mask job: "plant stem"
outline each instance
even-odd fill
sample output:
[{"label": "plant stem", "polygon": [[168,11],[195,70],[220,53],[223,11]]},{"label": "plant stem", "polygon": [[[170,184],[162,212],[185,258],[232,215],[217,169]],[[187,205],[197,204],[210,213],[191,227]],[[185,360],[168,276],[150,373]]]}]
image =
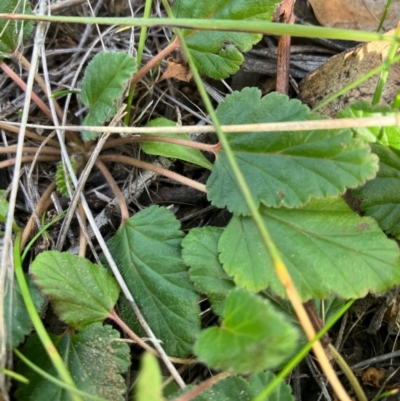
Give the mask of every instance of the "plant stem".
[{"label": "plant stem", "polygon": [[[49,162],[53,161],[57,161],[61,158],[55,156],[47,155],[40,156],[36,157],[35,155],[29,155],[25,156],[21,156],[21,163],[26,163],[34,161],[34,160],[39,161],[45,161]],[[0,169],[1,169],[15,165],[16,159],[17,158],[11,158],[4,161],[0,162]]]},{"label": "plant stem", "polygon": [[[276,92],[288,95],[289,91],[290,56],[291,37],[288,35],[283,35],[278,40],[277,63]],[[273,20],[277,20],[284,23],[293,24],[295,20],[295,17],[293,11],[295,0],[283,0],[278,7],[278,8],[273,17]]]},{"label": "plant stem", "polygon": [[125,221],[129,219],[129,213],[127,205],[124,197],[118,186],[109,171],[101,160],[97,159],[94,165],[99,169],[110,186],[118,202],[120,208],[121,214],[121,227]]},{"label": "plant stem", "polygon": [[[385,62],[385,68],[381,72],[379,79],[377,83],[375,91],[373,96],[372,105],[375,105],[379,103],[386,82],[389,75],[390,69],[397,52],[399,44],[397,43],[392,43],[389,48]],[[400,22],[399,22],[396,30],[396,34],[400,34]]]},{"label": "plant stem", "polygon": [[[49,155],[61,155],[60,149],[56,149],[51,147],[44,147],[40,149],[40,152]],[[8,146],[6,147],[0,147],[0,154],[12,153],[16,153],[17,151],[17,146]],[[32,153],[36,154],[37,153],[39,148],[37,147],[24,147],[23,150],[24,153]]]},{"label": "plant stem", "polygon": [[[23,80],[7,65],[3,60],[1,63],[0,61],[0,67],[25,93],[27,86]],[[31,97],[32,99],[37,105],[52,122],[52,117],[51,112],[49,108],[36,94],[32,92]]]},{"label": "plant stem", "polygon": [[159,53],[139,70],[133,77],[130,83],[131,88],[138,82],[152,69],[173,51],[180,47],[180,44],[178,38],[175,38],[172,42]]},{"label": "plant stem", "polygon": [[[37,83],[38,83],[44,94],[48,97],[50,102],[53,102],[54,105],[58,116],[62,120],[63,116],[63,112],[56,99],[53,99],[49,98],[49,93],[48,95],[46,85],[42,77],[37,73],[35,75],[35,79]],[[31,65],[29,61],[19,52],[17,51],[14,56],[15,61],[17,62],[21,61],[22,64],[28,72],[31,68]]]},{"label": "plant stem", "polygon": [[195,181],[181,175],[146,162],[145,162],[125,156],[119,155],[102,155],[98,158],[104,162],[116,162],[128,164],[136,167],[149,170],[181,183],[181,184],[189,186],[202,192],[207,192],[205,185],[199,183]]},{"label": "plant stem", "polygon": [[[67,368],[65,367],[64,362],[50,338],[37,312],[31,297],[22,269],[20,248],[21,240],[21,232],[18,232],[14,245],[14,257],[15,273],[21,292],[24,302],[31,320],[35,328],[36,332],[42,343],[55,369],[58,373],[60,377],[65,383],[74,388],[77,388]],[[80,395],[70,392],[69,392],[72,399],[76,401],[83,401]]]},{"label": "plant stem", "polygon": [[197,149],[216,154],[216,145],[204,144],[204,143],[181,139],[163,136],[131,136],[133,137],[113,139],[109,141],[103,146],[103,150],[108,148],[112,148],[130,143],[143,142],[161,142],[174,144],[191,148]]},{"label": "plant stem", "polygon": [[204,381],[193,389],[181,396],[175,399],[175,401],[190,401],[201,393],[220,381],[230,376],[230,372],[222,372]]},{"label": "plant stem", "polygon": [[[41,136],[31,131],[25,130],[25,136],[31,139],[41,142],[43,142],[47,140],[47,136]],[[13,133],[18,134],[19,130],[18,126],[11,125],[0,121],[0,128],[10,132]],[[50,139],[47,143],[53,147],[57,148],[61,148],[58,142]]]},{"label": "plant stem", "polygon": [[[138,45],[137,56],[137,65],[139,66],[141,65],[142,57],[147,36],[147,27],[142,27],[140,32],[140,36]],[[136,84],[130,86],[130,88],[127,103],[127,113],[124,119],[125,125],[129,126],[130,124],[131,112],[131,108],[136,88]],[[151,11],[152,0],[146,0],[144,12],[144,18],[149,18]]]},{"label": "plant stem", "polygon": [[0,19],[9,20],[28,20],[49,22],[90,24],[144,27],[164,27],[189,29],[196,30],[219,31],[257,33],[282,36],[283,35],[289,35],[293,37],[313,38],[317,37],[327,39],[350,40],[363,42],[376,41],[384,41],[393,43],[400,40],[400,38],[390,35],[384,35],[379,33],[354,30],[311,26],[281,24],[263,21],[247,20],[220,19],[188,18],[178,18],[174,19],[166,18],[136,18],[91,17],[69,16],[49,16],[30,14],[22,14],[0,13]]},{"label": "plant stem", "polygon": [[358,401],[368,401],[368,400],[359,382],[351,369],[343,358],[333,345],[329,343],[328,347],[334,359],[338,365],[349,381],[351,386],[356,394]]},{"label": "plant stem", "polygon": [[26,243],[30,236],[35,224],[36,217],[41,215],[51,204],[52,202],[50,198],[52,192],[56,189],[57,185],[55,181],[53,181],[44,192],[36,206],[35,210],[30,217],[26,225],[22,235],[21,248],[23,249]]}]

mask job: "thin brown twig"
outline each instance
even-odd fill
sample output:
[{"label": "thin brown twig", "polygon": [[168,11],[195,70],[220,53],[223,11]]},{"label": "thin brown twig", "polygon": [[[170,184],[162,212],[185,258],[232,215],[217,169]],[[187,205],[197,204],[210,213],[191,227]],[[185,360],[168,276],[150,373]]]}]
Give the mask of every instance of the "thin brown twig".
[{"label": "thin brown twig", "polygon": [[35,208],[35,210],[30,217],[26,225],[22,235],[21,244],[21,249],[24,249],[25,245],[29,238],[33,230],[36,220],[36,216],[40,216],[52,203],[52,201],[50,197],[52,192],[56,189],[57,185],[54,180],[48,187],[42,195],[40,199]]},{"label": "thin brown twig", "polygon": [[[50,147],[43,147],[40,151],[41,153],[49,155],[61,155],[60,151],[61,150]],[[0,154],[12,153],[16,153],[17,151],[17,146],[8,146],[6,147],[0,147]],[[24,153],[31,153],[36,154],[39,148],[37,147],[24,147],[23,150]]]},{"label": "thin brown twig", "polygon": [[98,158],[104,162],[118,162],[128,164],[142,169],[146,169],[157,173],[166,177],[174,180],[180,183],[194,188],[202,192],[207,192],[205,185],[202,184],[181,175],[168,170],[162,168],[150,163],[144,162],[140,160],[125,156],[119,155],[102,155]]},{"label": "thin brown twig", "polygon": [[[0,68],[25,92],[27,87],[26,83],[3,61],[1,62],[0,63]],[[52,121],[52,117],[51,112],[48,106],[33,92],[32,91],[31,97],[32,99],[37,105],[45,114]]]},{"label": "thin brown twig", "polygon": [[[280,37],[278,41],[277,62],[276,91],[287,95],[289,91],[289,83],[290,61],[290,54],[291,36],[285,35]],[[294,12],[293,12],[295,0],[283,0],[278,7],[272,20],[290,24],[293,24],[295,20]]]},{"label": "thin brown twig", "polygon": [[110,186],[118,202],[120,208],[121,214],[121,227],[125,221],[129,219],[129,211],[124,197],[118,186],[109,171],[101,160],[97,159],[94,165],[99,169]]},{"label": "thin brown twig", "polygon": [[[38,142],[43,142],[47,140],[47,136],[41,136],[31,131],[27,130],[25,130],[25,136],[33,140],[40,141]],[[4,122],[0,122],[0,129],[3,129],[9,132],[17,134],[19,133],[19,129],[18,126],[15,126]],[[58,142],[50,139],[47,143],[53,147],[57,148],[61,148]]]},{"label": "thin brown twig", "polygon": [[[63,112],[56,99],[50,98],[48,93],[47,92],[46,84],[45,83],[42,77],[37,73],[35,75],[35,79],[36,81],[39,85],[43,92],[48,98],[50,102],[53,102],[56,111],[59,118],[62,119],[63,117]],[[19,60],[27,71],[31,70],[31,65],[29,61],[19,52],[17,52],[19,51],[15,52],[15,59],[18,63]]]},{"label": "thin brown twig", "polygon": [[152,69],[173,51],[180,47],[180,44],[178,38],[175,38],[172,42],[154,57],[139,70],[133,77],[130,83],[130,87],[133,87],[137,83]]},{"label": "thin brown twig", "polygon": [[[36,158],[35,155],[28,155],[26,156],[22,156],[21,161],[22,163],[26,163],[31,162],[35,160],[38,161],[45,161],[49,162],[54,161],[58,161],[59,157],[52,156],[50,155],[46,155],[40,156]],[[11,158],[4,161],[0,162],[0,169],[7,167],[13,166],[16,162],[16,158]]]}]

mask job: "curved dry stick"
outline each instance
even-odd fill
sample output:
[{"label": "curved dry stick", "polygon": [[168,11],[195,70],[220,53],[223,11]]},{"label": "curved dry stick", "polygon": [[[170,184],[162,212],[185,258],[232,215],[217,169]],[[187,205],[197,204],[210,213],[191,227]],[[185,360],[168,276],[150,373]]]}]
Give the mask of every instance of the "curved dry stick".
[{"label": "curved dry stick", "polygon": [[[60,156],[61,154],[60,150],[49,147],[44,147],[40,149],[41,153],[49,155],[56,155]],[[17,151],[17,146],[9,146],[7,147],[0,147],[0,154],[12,153],[16,153]],[[36,147],[24,147],[23,150],[24,153],[31,153],[36,154],[40,148]]]},{"label": "curved dry stick", "polygon": [[104,162],[118,162],[131,165],[140,168],[149,170],[161,175],[198,190],[202,192],[207,193],[207,191],[204,184],[202,184],[181,175],[159,167],[153,164],[145,162],[125,156],[119,155],[102,155],[98,158]]},{"label": "curved dry stick", "polygon": [[[41,136],[31,131],[25,130],[25,136],[29,138],[40,142],[44,142],[47,138],[47,136]],[[19,132],[19,128],[18,126],[10,125],[4,122],[0,122],[0,129],[3,129],[12,133],[14,133],[18,134]],[[56,148],[60,148],[60,146],[58,142],[52,139],[48,140],[48,144]]]},{"label": "curved dry stick", "polygon": [[[38,161],[49,161],[47,162],[54,161],[58,161],[61,159],[58,157],[48,155],[40,156],[36,158],[35,155],[29,155],[27,156],[22,156],[21,161],[23,163],[31,162],[35,160]],[[12,158],[7,160],[0,162],[0,169],[5,168],[11,166],[15,164],[16,158]]]},{"label": "curved dry stick", "polygon": [[[164,136],[134,136],[127,138],[122,138],[114,139],[109,141],[103,146],[102,150],[109,148],[115,147],[130,143],[143,142],[160,142],[169,143],[192,148],[197,149],[215,154],[215,145],[206,144],[189,140],[182,139]],[[160,131],[163,129],[160,127]]]},{"label": "curved dry stick", "polygon": [[21,244],[21,250],[24,248],[33,230],[35,223],[36,217],[41,215],[52,203],[52,201],[50,197],[53,191],[56,189],[57,185],[55,181],[53,181],[42,195],[40,199],[35,208],[35,210],[30,217],[26,225],[22,235]]},{"label": "curved dry stick", "polygon": [[[80,228],[79,246],[79,250],[78,255],[83,258],[87,257],[86,256],[87,243],[87,239],[83,230]],[[78,206],[78,212],[82,221],[83,225],[86,226],[86,215],[84,211],[83,207],[81,203],[79,203]]]},{"label": "curved dry stick", "polygon": [[127,205],[124,197],[118,186],[112,176],[110,172],[101,160],[97,159],[94,165],[100,170],[107,182],[110,186],[118,202],[120,208],[121,214],[121,227],[125,221],[129,219],[129,213]]},{"label": "curved dry stick", "polygon": [[[27,87],[25,83],[3,60],[0,64],[0,68],[25,92]],[[48,106],[33,92],[32,91],[31,98],[52,122],[52,117],[51,112]]]},{"label": "curved dry stick", "polygon": [[[45,83],[42,77],[37,73],[35,75],[35,79],[36,81],[39,85],[43,92],[48,98],[50,102],[53,102],[56,112],[59,118],[62,119],[63,117],[63,111],[56,99],[52,98],[50,98],[48,93],[47,92],[46,84]],[[29,61],[19,52],[17,51],[15,54],[15,59],[18,63],[20,60],[22,64],[27,71],[31,70],[31,65]]]},{"label": "curved dry stick", "polygon": [[[161,358],[158,352],[144,341],[125,323],[113,309],[109,315],[108,318],[114,321],[131,339],[145,350],[155,356]],[[171,357],[169,357],[170,361],[177,364],[188,365],[194,364],[200,362],[196,359],[186,359]]]},{"label": "curved dry stick", "polygon": [[173,42],[172,42],[160,52],[140,69],[133,77],[130,83],[130,87],[132,87],[138,82],[153,68],[159,63],[174,50],[180,47],[179,39],[176,37]]}]

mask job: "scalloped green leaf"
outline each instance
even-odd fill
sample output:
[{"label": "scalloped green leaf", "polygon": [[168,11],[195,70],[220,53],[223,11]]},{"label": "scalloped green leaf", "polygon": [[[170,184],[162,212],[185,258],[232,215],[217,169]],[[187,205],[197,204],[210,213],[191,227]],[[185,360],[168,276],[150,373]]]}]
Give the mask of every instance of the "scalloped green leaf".
[{"label": "scalloped green leaf", "polygon": [[[100,126],[113,117],[117,110],[117,101],[123,94],[127,82],[137,70],[136,59],[126,53],[111,51],[102,51],[95,56],[86,68],[82,83],[82,87],[80,95],[82,101],[89,109],[89,113],[83,121],[83,125],[90,126]],[[83,140],[89,140],[97,138],[100,134],[91,132],[83,132]]]},{"label": "scalloped green leaf", "polygon": [[146,352],[142,357],[141,362],[141,367],[136,383],[135,390],[136,396],[135,401],[163,401],[164,399],[162,395],[162,377],[157,358],[150,353]]},{"label": "scalloped green leaf", "polygon": [[[143,142],[141,145],[142,150],[147,154],[179,159],[195,164],[208,169],[212,171],[213,164],[207,160],[203,154],[197,149],[182,146],[163,142]],[[176,122],[163,118],[158,118],[151,121],[147,124],[147,127],[172,127],[176,126]],[[189,135],[185,133],[177,133],[175,134],[168,134],[167,137],[187,140],[191,140]],[[150,135],[156,136],[160,134],[148,134]],[[162,133],[162,129],[160,129],[160,133]]]},{"label": "scalloped green leaf", "polygon": [[[249,401],[255,398],[276,376],[271,372],[261,372],[259,373],[250,375],[248,381],[241,377],[234,376],[232,375],[218,382],[211,387],[202,392],[197,396],[193,398],[193,401]],[[291,387],[283,381],[281,381],[272,394],[263,401],[295,401],[291,393]],[[176,394],[180,396],[192,390],[195,386],[190,385]]]},{"label": "scalloped green leaf", "polygon": [[[368,217],[361,217],[354,213],[340,197],[322,200],[314,200],[299,209],[274,208],[260,207],[260,213],[285,264],[300,296],[304,301],[313,298],[325,298],[332,294],[345,298],[361,298],[370,291],[379,292],[387,290],[400,282],[399,249],[395,242],[387,238],[374,220]],[[268,287],[282,297],[286,297],[285,290],[276,275],[271,258],[266,249],[256,226],[250,217],[234,216],[223,233],[219,243],[220,259],[226,272],[233,277],[237,285],[256,291]]]},{"label": "scalloped green leaf", "polygon": [[388,148],[384,146],[376,144],[371,144],[372,149],[378,156],[380,160],[380,168],[375,179],[369,181],[363,186],[352,191],[354,195],[362,199],[361,205],[361,209],[365,214],[374,218],[385,232],[398,238],[400,237],[400,150]]},{"label": "scalloped green leaf", "polygon": [[275,367],[289,357],[296,347],[298,336],[297,332],[272,306],[270,302],[242,288],[237,288],[229,292],[226,298],[222,323],[220,327],[211,327],[201,332],[195,346],[195,352],[201,361],[207,363],[211,368],[225,370],[235,373],[247,374]]},{"label": "scalloped green leaf", "polygon": [[61,253],[57,251],[47,251],[37,256],[32,265],[31,272],[42,292],[48,296],[53,307],[59,318],[77,329],[81,329],[95,322],[101,322],[108,317],[118,299],[119,287],[116,281],[109,271],[98,265],[92,263],[86,259],[67,253]]},{"label": "scalloped green leaf", "polygon": [[[350,130],[341,131],[335,130],[320,131],[241,133],[228,135],[228,140],[253,197],[256,203],[274,207],[300,207],[314,198],[325,198],[341,194],[348,188],[353,188],[374,177],[378,167],[378,158],[371,153],[369,146],[360,139],[354,138]],[[275,93],[270,94],[261,98],[261,92],[254,88],[247,88],[242,91],[231,94],[218,107],[217,114],[221,124],[237,124],[288,121],[301,121],[313,117],[308,108],[297,100],[289,100],[287,96]],[[239,186],[228,162],[225,151],[221,149],[217,155],[213,171],[207,182],[208,198],[214,205],[220,208],[226,207],[233,213],[246,215],[250,214]]]},{"label": "scalloped green leaf", "polygon": [[[355,126],[352,129],[358,137],[361,137],[366,143],[378,143],[389,146],[393,148],[400,149],[400,126],[382,127],[359,127]],[[386,105],[375,105],[373,106],[369,103],[363,100],[359,100],[348,107],[338,112],[338,118],[362,118],[388,116],[398,116],[398,112]]]},{"label": "scalloped green leaf", "polygon": [[[104,326],[100,323],[94,323],[77,334],[72,334],[70,330],[61,336],[52,336],[53,341],[79,389],[88,393],[110,401],[125,401],[126,384],[122,375],[130,365],[130,358],[129,347],[126,343],[121,341],[119,333],[108,325]],[[30,400],[39,401],[70,401],[69,392],[39,375],[21,362],[18,366],[18,372],[29,379],[29,385],[20,384],[15,395],[16,399],[22,401]],[[40,368],[53,376],[58,376],[40,341],[36,334],[29,337],[22,352],[26,357]]]},{"label": "scalloped green leaf", "polygon": [[[184,264],[181,255],[181,245],[183,233],[180,229],[180,223],[171,212],[164,208],[153,206],[138,213],[125,222],[108,244],[109,249],[129,289],[134,296],[138,306],[157,338],[163,342],[163,346],[168,355],[182,357],[187,357],[192,351],[192,347],[200,328],[199,307],[197,303],[199,298],[189,278],[188,269]],[[122,309],[121,316],[139,335],[147,336],[129,306]]]},{"label": "scalloped green leaf", "polygon": [[183,250],[182,255],[184,262],[190,266],[189,274],[192,281],[198,291],[206,295],[211,304],[213,310],[217,315],[221,316],[223,312],[224,304],[225,299],[229,291],[235,287],[233,280],[225,272],[219,260],[218,243],[223,229],[209,226],[207,227],[197,228],[193,229],[187,234],[182,243]]},{"label": "scalloped green leaf", "polygon": [[[4,58],[13,56],[23,41],[29,37],[33,30],[34,24],[32,21],[22,21],[2,19],[0,21],[0,61]],[[2,0],[0,3],[0,13],[27,14],[31,14],[32,12],[29,1],[25,0]]]},{"label": "scalloped green leaf", "polygon": [[[261,372],[256,374],[252,374],[249,379],[249,385],[254,398],[266,387],[275,379],[275,375],[271,372]],[[283,381],[281,381],[274,391],[270,396],[265,399],[265,401],[294,401],[294,398],[292,394],[292,388]]]},{"label": "scalloped green leaf", "polygon": [[[261,40],[262,35],[239,32],[228,32],[204,31],[185,29],[183,35],[199,71],[215,79],[223,79],[237,72],[243,60],[242,52],[249,51],[253,45]],[[182,0],[175,0],[173,7],[174,17],[179,18],[226,19],[237,20],[271,21],[276,8],[281,0],[206,0],[202,1]]]},{"label": "scalloped green leaf", "polygon": [[[19,345],[30,332],[32,328],[32,324],[24,302],[21,293],[17,280],[14,279],[11,287],[6,290],[4,301],[5,325],[7,329],[7,349],[11,351],[11,350]],[[36,309],[39,313],[43,305],[44,300],[38,289],[32,281],[29,276],[25,276],[28,285],[29,291]]]}]

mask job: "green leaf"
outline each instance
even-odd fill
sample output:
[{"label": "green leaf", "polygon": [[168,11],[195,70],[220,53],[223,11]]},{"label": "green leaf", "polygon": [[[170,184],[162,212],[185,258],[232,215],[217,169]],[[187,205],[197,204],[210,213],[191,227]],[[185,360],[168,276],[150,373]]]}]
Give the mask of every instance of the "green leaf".
[{"label": "green leaf", "polygon": [[365,214],[374,218],[385,232],[396,237],[400,237],[400,150],[388,148],[384,146],[376,144],[371,144],[372,149],[378,156],[380,160],[380,168],[375,179],[369,181],[363,186],[353,191],[354,195],[362,199],[361,205],[361,209]]},{"label": "green leaf", "polygon": [[[12,285],[6,292],[4,302],[4,309],[7,332],[7,349],[11,350],[19,345],[30,332],[32,328],[32,324],[24,303],[19,286],[16,280],[14,278]],[[39,313],[43,305],[43,298],[39,291],[30,278],[26,276],[29,291],[36,309]]]},{"label": "green leaf", "polygon": [[190,266],[189,275],[197,290],[207,296],[211,304],[213,310],[217,315],[221,316],[223,312],[224,304],[225,299],[229,291],[235,287],[233,280],[225,273],[219,260],[218,247],[218,243],[223,230],[219,228],[210,226],[206,227],[192,229],[182,242],[183,249],[182,254],[185,263]]},{"label": "green leaf", "polygon": [[[352,129],[358,137],[361,137],[365,142],[372,143],[381,143],[379,144],[390,146],[397,149],[400,149],[400,126],[382,127],[359,127],[355,126]],[[343,118],[365,118],[370,117],[393,116],[398,116],[398,112],[386,105],[373,105],[363,100],[359,100],[345,109],[338,111],[338,117]]]},{"label": "green leaf", "polygon": [[4,189],[0,189],[0,200],[1,198],[0,205],[0,216],[4,218],[5,220],[7,217],[8,210],[9,208],[9,204],[6,197],[5,196],[6,192]]},{"label": "green leaf", "polygon": [[[312,198],[325,198],[341,194],[347,188],[352,188],[364,183],[368,179],[373,178],[378,168],[378,161],[376,156],[370,153],[370,148],[360,139],[354,139],[351,131],[324,130],[324,131],[241,133],[228,135],[228,140],[256,203],[274,207],[298,207],[307,203]],[[284,95],[273,93],[262,98],[259,89],[248,88],[240,92],[235,92],[227,97],[216,110],[221,124],[262,123],[284,121],[299,121],[308,119],[309,110],[297,100],[290,100]],[[225,151],[221,149],[217,156],[213,171],[207,182],[208,197],[214,205],[220,208],[227,207],[232,213],[249,215],[249,211],[243,198],[242,193],[228,162]]]},{"label": "green leaf", "polygon": [[[82,81],[81,100],[90,109],[89,113],[83,121],[83,125],[92,126],[99,126],[111,119],[117,110],[117,106],[116,101],[122,96],[125,89],[125,84],[137,70],[136,61],[132,56],[122,52],[114,52],[102,51],[94,57],[87,67]],[[100,135],[98,133],[84,132],[83,135],[84,140],[89,140],[94,139]]]},{"label": "green leaf", "polygon": [[[250,401],[260,393],[276,376],[271,372],[260,372],[262,373],[253,374],[249,377],[249,381],[247,381],[241,377],[233,376],[232,375],[218,382],[195,397],[192,401]],[[283,380],[275,390],[265,401],[295,401],[291,393],[291,388]],[[195,386],[191,385],[182,390],[177,394],[180,396],[193,389]]]},{"label": "green leaf", "polygon": [[[242,52],[250,51],[251,47],[262,39],[262,35],[239,32],[200,31],[187,29],[182,31],[190,51],[199,71],[215,79],[223,79],[235,73],[243,62]],[[173,7],[173,13],[176,18],[230,19],[237,20],[271,21],[276,8],[281,0],[206,0],[202,1],[182,0],[176,0]]]},{"label": "green leaf", "polygon": [[[13,56],[18,48],[26,38],[27,39],[32,32],[34,25],[32,21],[21,21],[2,19],[0,21],[0,61],[4,58]],[[31,14],[32,12],[29,1],[25,0],[1,0],[0,5],[0,13],[25,14]]]},{"label": "green leaf", "polygon": [[[162,340],[165,351],[170,355],[181,357],[187,357],[192,351],[192,346],[200,329],[199,309],[197,302],[199,297],[194,290],[189,278],[188,271],[181,258],[181,245],[183,234],[179,229],[180,224],[173,214],[166,209],[153,206],[138,213],[128,220],[108,243],[108,247],[138,306],[157,338]],[[123,310],[121,314],[125,321],[140,335],[146,335],[129,306]]]},{"label": "green leaf", "polygon": [[[64,196],[68,197],[69,195],[65,177],[63,164],[64,163],[60,162],[57,165],[56,176],[57,190]],[[71,165],[75,173],[77,172],[77,162],[75,157],[73,157],[69,160],[71,161]],[[69,173],[67,172],[68,177],[68,181],[70,188],[74,188],[73,186],[71,177]]]},{"label": "green leaf", "polygon": [[162,377],[160,369],[158,363],[157,358],[149,353],[145,353],[142,358],[141,367],[135,388],[136,392],[136,401],[163,401],[162,392]]},{"label": "green leaf", "polygon": [[[192,163],[211,170],[213,166],[211,162],[209,162],[199,150],[179,145],[161,142],[143,142],[141,145],[142,150],[147,154],[179,159]],[[147,127],[172,127],[176,126],[176,123],[170,120],[163,118],[158,118],[151,121],[147,124]],[[190,140],[190,136],[185,133],[177,133],[175,134],[168,134],[167,137],[187,140]],[[156,136],[161,134],[148,134]],[[160,129],[160,133],[162,133],[162,129]]]},{"label": "green leaf", "polygon": [[[125,401],[126,384],[121,374],[127,371],[130,364],[129,346],[121,341],[119,333],[110,326],[103,326],[98,322],[87,327],[78,334],[73,334],[69,331],[62,336],[52,336],[53,341],[79,389],[93,395],[99,396],[111,401]],[[28,400],[37,401],[70,401],[69,393],[55,384],[40,376],[25,365],[20,362],[18,372],[29,379],[29,385],[19,385],[15,395],[17,400],[24,401]],[[53,366],[37,335],[31,335],[24,347],[23,354],[40,368],[53,376],[57,376]]]},{"label": "green leaf", "polygon": [[44,294],[50,297],[50,301],[57,315],[71,326],[80,329],[85,327],[94,322],[101,322],[108,317],[118,299],[119,287],[112,274],[102,267],[92,263],[86,259],[67,253],[61,253],[57,251],[50,251],[39,254],[33,262],[31,270],[35,281],[39,286]]},{"label": "green leaf", "polygon": [[[372,218],[356,216],[340,197],[323,200],[314,200],[299,209],[278,209],[261,207],[260,211],[261,215],[302,299],[325,298],[332,294],[345,298],[359,298],[365,296],[368,291],[380,292],[389,289],[400,281],[399,250],[395,242],[388,239]],[[285,297],[286,293],[276,275],[270,256],[265,248],[256,225],[250,217],[233,217],[222,235],[219,243],[220,259],[226,272],[233,277],[237,285],[256,291],[269,287],[280,296]]]},{"label": "green leaf", "polygon": [[288,358],[295,347],[298,336],[294,328],[285,321],[279,313],[275,311],[269,302],[256,295],[251,293],[244,289],[238,288],[231,291],[226,298],[223,320],[221,327],[213,327],[202,331],[196,344],[195,351],[201,361],[205,362],[212,368],[226,370],[231,372],[244,374],[254,372],[258,372],[266,369],[275,367]]},{"label": "green leaf", "polygon": [[[256,374],[252,374],[249,379],[249,383],[252,393],[252,397],[256,397],[261,391],[271,383],[275,376],[272,372],[261,372]],[[292,394],[291,387],[282,380],[274,391],[265,401],[294,401],[294,398]]]}]

